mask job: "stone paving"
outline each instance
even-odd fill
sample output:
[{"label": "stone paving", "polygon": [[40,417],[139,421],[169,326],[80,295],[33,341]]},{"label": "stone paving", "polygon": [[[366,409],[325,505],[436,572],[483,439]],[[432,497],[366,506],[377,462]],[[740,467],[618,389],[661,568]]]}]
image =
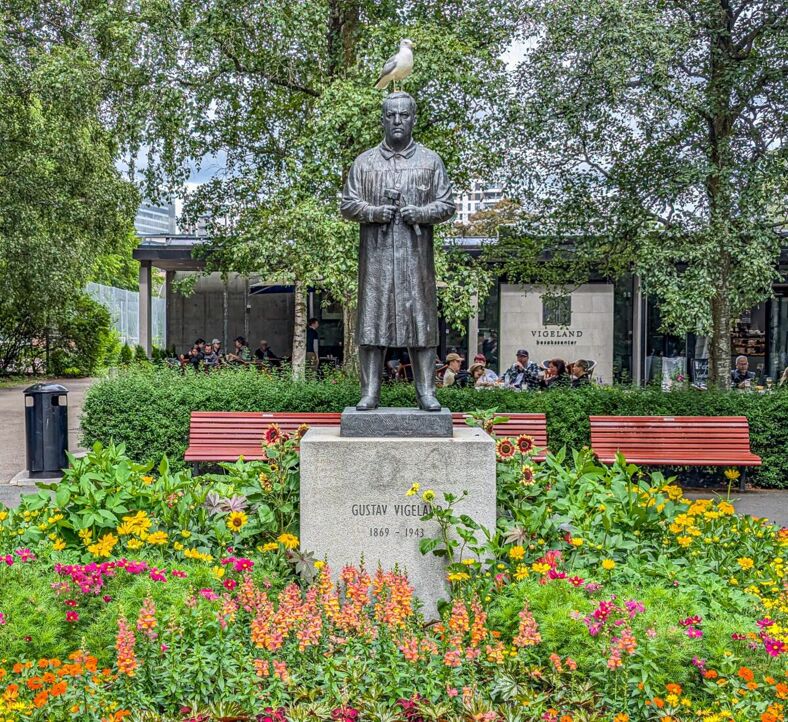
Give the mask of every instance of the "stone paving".
[{"label": "stone paving", "polygon": [[[12,478],[26,467],[25,427],[24,414],[24,399],[23,390],[37,381],[33,380],[29,383],[0,389],[0,502],[15,505],[21,493],[30,493],[32,487],[19,487],[8,485]],[[79,423],[85,393],[96,379],[55,379],[50,382],[63,384],[68,390],[69,450],[73,452],[80,450],[79,441]]]}]

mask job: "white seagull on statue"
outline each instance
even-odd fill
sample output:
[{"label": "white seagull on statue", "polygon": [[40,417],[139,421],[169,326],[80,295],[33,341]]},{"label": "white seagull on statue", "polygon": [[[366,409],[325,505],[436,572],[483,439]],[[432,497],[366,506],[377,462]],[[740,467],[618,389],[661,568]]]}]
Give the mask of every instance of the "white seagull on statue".
[{"label": "white seagull on statue", "polygon": [[390,82],[394,81],[395,89],[397,81],[401,81],[412,73],[413,67],[413,42],[409,39],[402,39],[400,42],[399,51],[386,62],[381,74],[374,88],[381,90],[386,88]]}]

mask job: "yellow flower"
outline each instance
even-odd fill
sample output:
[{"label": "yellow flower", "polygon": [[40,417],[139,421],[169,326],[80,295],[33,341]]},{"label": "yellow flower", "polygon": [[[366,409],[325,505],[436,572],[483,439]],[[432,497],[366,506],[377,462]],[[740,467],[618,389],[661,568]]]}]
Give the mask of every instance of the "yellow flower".
[{"label": "yellow flower", "polygon": [[230,513],[227,519],[227,526],[231,531],[236,532],[240,531],[246,524],[248,520],[247,515],[241,511],[236,511]]},{"label": "yellow flower", "polygon": [[88,546],[88,551],[95,556],[100,557],[109,557],[114,547],[118,542],[118,537],[111,533],[106,533],[100,540],[93,544]]},{"label": "yellow flower", "polygon": [[532,564],[531,569],[535,572],[540,574],[544,574],[548,572],[551,568],[549,564],[536,562],[536,563]]},{"label": "yellow flower", "polygon": [[134,515],[124,516],[122,521],[129,525],[128,526],[129,533],[141,536],[151,527],[152,523],[144,510],[140,510]]},{"label": "yellow flower", "polygon": [[5,521],[8,517],[9,515],[7,511],[0,511],[0,522],[1,522]]},{"label": "yellow flower", "polygon": [[679,536],[681,537],[677,537],[677,541],[681,546],[685,547],[689,546],[692,542],[692,537],[690,536]]},{"label": "yellow flower", "polygon": [[121,536],[128,536],[134,534],[136,527],[128,522],[122,522],[116,529],[117,533]]},{"label": "yellow flower", "polygon": [[420,484],[418,483],[413,483],[409,490],[406,493],[407,496],[413,496],[417,494],[420,489]]},{"label": "yellow flower", "polygon": [[466,566],[471,566],[475,564],[476,560],[472,558],[464,558],[461,563]]},{"label": "yellow flower", "polygon": [[162,545],[166,544],[168,540],[168,536],[166,532],[162,531],[157,531],[146,536],[146,543],[153,545]]},{"label": "yellow flower", "polygon": [[508,554],[510,559],[517,560],[522,560],[525,555],[525,550],[522,546],[518,545],[510,548]]},{"label": "yellow flower", "polygon": [[429,503],[433,502],[435,498],[435,492],[432,490],[427,490],[422,494],[422,498],[424,502]]},{"label": "yellow flower", "polygon": [[613,560],[608,558],[609,559],[604,559],[601,563],[602,568],[607,571],[610,571],[614,569],[617,563]]},{"label": "yellow flower", "polygon": [[61,551],[62,550],[66,547],[66,543],[65,542],[62,538],[59,538],[54,541],[53,545],[53,549],[57,551]]},{"label": "yellow flower", "polygon": [[453,583],[454,582],[461,582],[466,581],[470,579],[470,575],[464,572],[452,572],[448,574],[448,581]]},{"label": "yellow flower", "polygon": [[84,528],[79,531],[78,534],[83,543],[86,544],[92,539],[92,529]]},{"label": "yellow flower", "polygon": [[145,475],[141,477],[142,482],[146,485],[149,485],[153,483],[154,479],[151,475]]},{"label": "yellow flower", "polygon": [[724,474],[727,479],[732,482],[740,478],[740,470],[733,468],[729,468],[725,470]]},{"label": "yellow flower", "polygon": [[212,567],[212,572],[213,576],[217,579],[222,579],[225,575],[225,568],[219,565]]},{"label": "yellow flower", "polygon": [[517,581],[522,581],[529,577],[529,571],[526,565],[521,564],[517,566],[516,571],[513,578]]},{"label": "yellow flower", "polygon": [[191,532],[185,529],[180,531],[180,536],[187,539],[191,536]]},{"label": "yellow flower", "polygon": [[277,550],[279,546],[276,542],[271,542],[264,544],[261,548],[262,552],[269,552]]},{"label": "yellow flower", "polygon": [[725,515],[733,515],[735,511],[734,506],[728,502],[723,501],[718,504],[717,509],[720,514]]},{"label": "yellow flower", "polygon": [[282,533],[277,539],[278,542],[288,549],[294,549],[299,547],[299,541],[297,537],[291,534],[287,533]]},{"label": "yellow flower", "polygon": [[576,547],[580,547],[584,544],[584,540],[581,538],[572,538],[571,540],[571,544]]},{"label": "yellow flower", "polygon": [[132,550],[138,550],[144,546],[144,542],[138,539],[132,538],[127,543],[127,547]]},{"label": "yellow flower", "polygon": [[319,570],[322,570],[325,566],[325,562],[321,560],[318,560],[314,562],[314,567]]},{"label": "yellow flower", "polygon": [[175,541],[173,545],[173,549],[176,551],[181,551],[184,549],[184,545],[180,542]]},{"label": "yellow flower", "polygon": [[737,560],[738,564],[743,570],[747,570],[752,569],[754,565],[754,561],[750,558],[746,557],[742,557]]},{"label": "yellow flower", "polygon": [[[213,558],[210,554],[201,552],[196,549],[186,549],[182,552],[186,558],[189,558],[207,562],[211,562]],[[129,546],[131,546],[131,542],[129,542]]]}]

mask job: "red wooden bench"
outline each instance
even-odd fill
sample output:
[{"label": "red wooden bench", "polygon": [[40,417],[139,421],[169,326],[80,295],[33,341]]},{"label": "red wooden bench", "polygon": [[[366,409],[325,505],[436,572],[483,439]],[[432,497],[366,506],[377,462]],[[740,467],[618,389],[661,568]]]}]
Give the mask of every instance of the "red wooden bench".
[{"label": "red wooden bench", "polygon": [[602,416],[590,416],[591,448],[602,463],[614,463],[618,451],[624,456],[627,462],[649,466],[718,466],[745,467],[740,479],[740,488],[744,492],[746,467],[761,465],[762,459],[751,452],[747,417],[642,416],[634,417]]},{"label": "red wooden bench", "polygon": [[[266,430],[270,424],[277,423],[283,432],[292,433],[303,424],[313,426],[339,426],[340,413],[245,412],[217,412],[195,411],[191,413],[188,447],[184,456],[185,461],[195,463],[205,462],[236,461],[241,455],[247,460],[261,460],[265,458],[261,443]],[[541,451],[534,457],[538,462],[544,459],[547,442],[546,418],[544,414],[521,414],[507,414],[508,421],[495,426],[495,435],[514,437],[524,434],[533,437],[535,446]],[[466,426],[464,413],[452,413],[455,428]]]}]

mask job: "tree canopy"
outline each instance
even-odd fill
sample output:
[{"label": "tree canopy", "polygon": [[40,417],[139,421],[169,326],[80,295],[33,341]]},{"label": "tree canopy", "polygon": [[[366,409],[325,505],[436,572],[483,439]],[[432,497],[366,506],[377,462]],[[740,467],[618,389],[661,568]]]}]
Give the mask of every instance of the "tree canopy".
[{"label": "tree canopy", "polygon": [[[500,157],[501,135],[497,117],[508,101],[506,69],[501,57],[517,32],[517,3],[510,0],[419,1],[406,4],[365,0],[319,0],[305,4],[277,0],[206,0],[197,3],[174,0],[157,4],[146,19],[148,30],[136,72],[149,80],[150,103],[138,106],[136,142],[148,148],[148,183],[160,189],[164,181],[177,184],[186,177],[186,165],[208,155],[224,159],[222,173],[190,196],[185,215],[193,219],[208,213],[213,259],[225,269],[276,277],[287,276],[300,283],[319,285],[348,309],[348,323],[355,303],[357,230],[338,219],[338,197],[345,174],[357,154],[380,141],[380,106],[383,95],[373,87],[377,73],[403,36],[413,38],[416,48],[415,73],[403,85],[418,103],[417,139],[441,154],[457,184],[485,175]],[[487,283],[484,269],[463,264],[461,272],[449,273],[450,258],[441,259],[451,319],[468,315],[473,286],[483,293]]]},{"label": "tree canopy", "polygon": [[102,118],[104,80],[94,49],[81,35],[77,24],[41,17],[36,3],[6,3],[0,15],[0,230],[0,276],[4,280],[0,297],[0,371],[19,366],[20,355],[33,343],[67,323],[100,256],[114,253],[128,236],[137,202],[137,192],[131,184],[122,180],[115,166],[118,146]]},{"label": "tree canopy", "polygon": [[[770,0],[595,0],[580,4],[564,0],[533,0],[527,15],[527,54],[517,73],[519,144],[509,152],[510,176],[525,209],[520,254],[514,241],[509,244],[510,273],[530,281],[559,268],[566,281],[581,280],[593,268],[614,276],[631,267],[642,276],[645,290],[658,299],[664,327],[675,332],[711,334],[710,376],[723,384],[729,370],[731,318],[770,296],[780,245],[777,229],[786,222],[786,133],[788,129],[788,8]],[[532,261],[540,252],[553,262],[541,267]]]}]

